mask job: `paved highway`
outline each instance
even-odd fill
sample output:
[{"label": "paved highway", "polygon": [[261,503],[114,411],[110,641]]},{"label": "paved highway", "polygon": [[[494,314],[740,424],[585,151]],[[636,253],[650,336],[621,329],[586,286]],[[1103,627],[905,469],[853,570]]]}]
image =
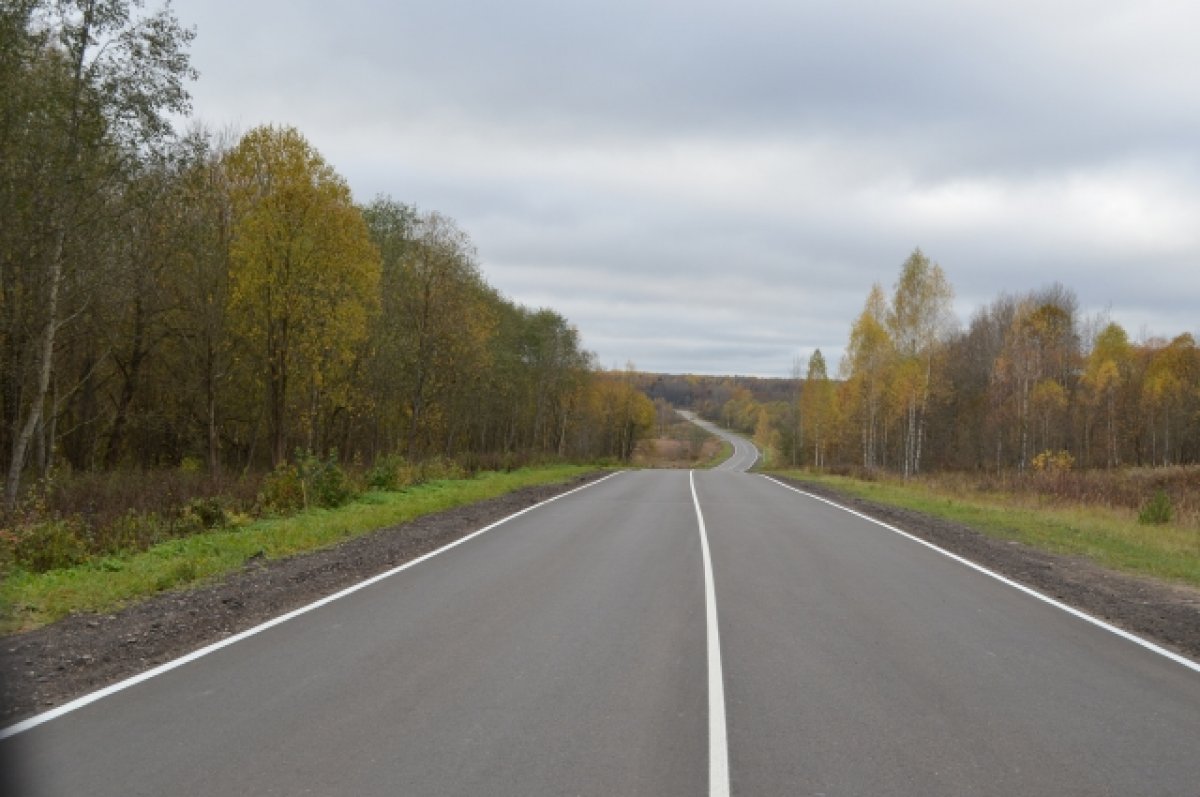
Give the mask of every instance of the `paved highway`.
[{"label": "paved highway", "polygon": [[744,472],[624,472],[531,511],[386,579],[0,742],[0,752],[22,765],[22,794],[109,795],[343,794],[348,795],[1197,795],[1200,774],[1200,673],[1053,607],[896,533],[765,478]]}]

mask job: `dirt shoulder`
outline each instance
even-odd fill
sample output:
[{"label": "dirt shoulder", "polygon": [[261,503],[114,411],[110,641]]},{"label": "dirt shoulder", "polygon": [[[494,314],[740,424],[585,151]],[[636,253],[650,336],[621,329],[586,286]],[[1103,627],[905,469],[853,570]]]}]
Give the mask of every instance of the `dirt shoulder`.
[{"label": "dirt shoulder", "polygon": [[1161,582],[1148,578],[1111,571],[1080,557],[1051,554],[1019,543],[992,538],[961,524],[847,495],[826,486],[801,480],[772,476],[805,491],[831,500],[896,527],[1094,616],[1191,658],[1200,660],[1200,590]]},{"label": "dirt shoulder", "polygon": [[278,560],[252,562],[219,583],[184,591],[163,593],[112,614],[78,614],[33,631],[0,638],[0,726],[4,726],[96,690],[244,630],[442,547],[510,514],[607,475],[601,471],[576,478],[567,484],[528,487],[493,499],[422,517],[409,523],[385,528],[321,551]]}]

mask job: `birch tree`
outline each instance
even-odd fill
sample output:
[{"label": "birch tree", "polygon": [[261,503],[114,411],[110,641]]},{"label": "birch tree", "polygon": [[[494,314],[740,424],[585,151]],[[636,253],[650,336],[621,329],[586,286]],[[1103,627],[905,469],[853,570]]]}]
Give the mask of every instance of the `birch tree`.
[{"label": "birch tree", "polygon": [[903,471],[906,478],[919,472],[933,376],[934,359],[953,325],[952,303],[953,291],[941,268],[917,248],[905,262],[896,285],[888,321],[899,363],[897,373],[901,387],[899,394],[905,413]]},{"label": "birch tree", "polygon": [[833,387],[829,380],[825,358],[819,348],[814,351],[809,360],[806,373],[804,393],[801,398],[802,415],[806,438],[813,454],[813,466],[819,469],[825,467],[826,463],[825,455],[833,419]]},{"label": "birch tree", "polygon": [[875,283],[872,287],[863,310],[852,326],[849,343],[842,368],[850,386],[859,420],[863,468],[871,470],[879,466],[880,444],[879,428],[886,385],[886,374],[894,348],[886,323],[888,311],[882,287]]}]

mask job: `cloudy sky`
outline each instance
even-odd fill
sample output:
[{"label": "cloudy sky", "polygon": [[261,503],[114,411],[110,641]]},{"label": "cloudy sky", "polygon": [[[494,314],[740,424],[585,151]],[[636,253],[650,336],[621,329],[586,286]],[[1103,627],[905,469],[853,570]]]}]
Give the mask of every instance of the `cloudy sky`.
[{"label": "cloudy sky", "polygon": [[454,217],[473,238],[487,280],[517,302],[557,309],[572,321],[605,367],[631,362],[646,371],[788,375],[794,359],[820,347],[835,364],[873,281],[891,289],[903,260],[918,245],[949,274],[960,320],[1001,293],[1021,293],[1059,281],[1076,292],[1086,313],[1107,312],[1136,338],[1200,330],[1200,5],[1193,0],[876,0],[633,1],[445,0],[394,3],[359,0],[175,0],[176,14],[198,32],[191,54],[202,77],[193,87],[195,116],[213,127],[294,124],[348,180],[361,202],[380,194]]}]

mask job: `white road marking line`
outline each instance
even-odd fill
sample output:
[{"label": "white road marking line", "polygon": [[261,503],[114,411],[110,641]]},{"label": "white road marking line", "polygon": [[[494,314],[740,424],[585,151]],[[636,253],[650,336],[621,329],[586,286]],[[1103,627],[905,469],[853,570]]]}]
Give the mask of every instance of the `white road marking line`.
[{"label": "white road marking line", "polygon": [[707,633],[708,709],[709,721],[709,797],[728,797],[730,792],[727,735],[723,678],[714,583],[710,553],[705,525],[694,481],[694,471],[689,471],[689,480],[699,528],[704,575]]},{"label": "white road marking line", "polygon": [[0,740],[16,735],[198,659],[379,582],[460,545],[522,515],[600,483],[622,473],[618,471],[602,478],[525,508],[438,549],[330,595],[222,640],[199,649],[149,670],[78,698],[51,710],[34,716],[0,730]]},{"label": "white road marking line", "polygon": [[825,503],[894,532],[1022,592],[1146,649],[1171,660],[1195,672],[1200,672],[1200,664],[1183,656],[1057,600],[907,532],[835,502],[794,487],[764,474],[765,478],[784,488]]}]

